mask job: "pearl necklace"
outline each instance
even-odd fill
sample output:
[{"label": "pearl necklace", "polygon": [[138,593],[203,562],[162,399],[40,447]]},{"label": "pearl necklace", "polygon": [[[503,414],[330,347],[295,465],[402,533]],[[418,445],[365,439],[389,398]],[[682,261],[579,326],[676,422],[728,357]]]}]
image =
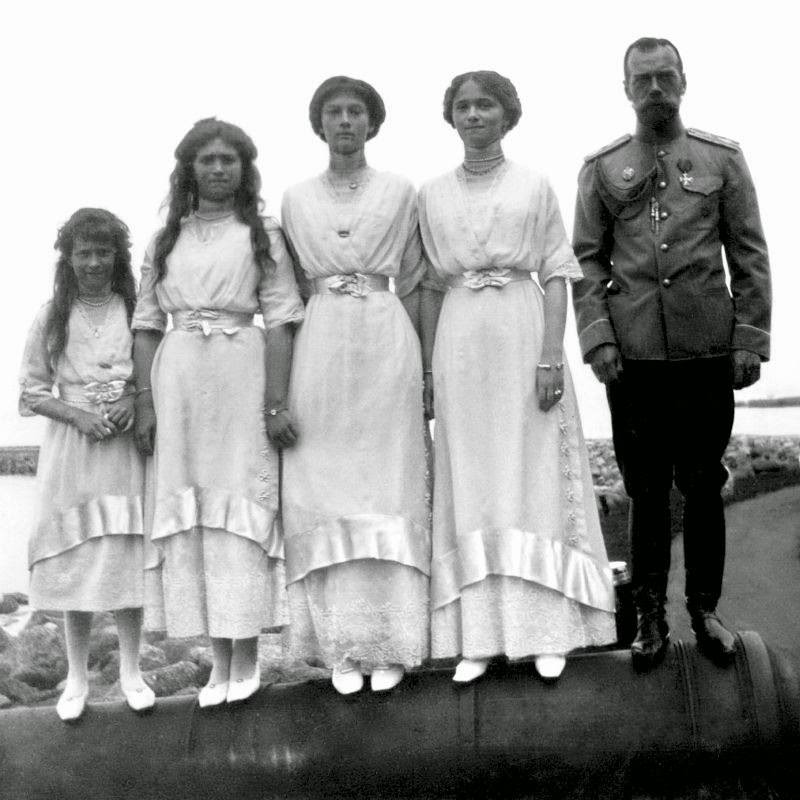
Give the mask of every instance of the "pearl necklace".
[{"label": "pearl necklace", "polygon": [[80,296],[79,295],[77,299],[82,303],[88,306],[98,308],[104,306],[109,303],[112,298],[114,293],[110,292],[107,297],[102,300],[98,301],[92,301],[87,299]]},{"label": "pearl necklace", "polygon": [[194,216],[198,219],[205,222],[215,222],[223,220],[233,216],[234,212],[233,210],[218,216],[207,217],[200,214],[196,211],[194,212]]},{"label": "pearl necklace", "polygon": [[[474,175],[480,175],[487,174],[496,169],[506,161],[503,153],[499,155],[481,159],[465,159],[461,166],[465,171]],[[490,166],[477,169],[467,165],[474,163],[486,163]]]}]

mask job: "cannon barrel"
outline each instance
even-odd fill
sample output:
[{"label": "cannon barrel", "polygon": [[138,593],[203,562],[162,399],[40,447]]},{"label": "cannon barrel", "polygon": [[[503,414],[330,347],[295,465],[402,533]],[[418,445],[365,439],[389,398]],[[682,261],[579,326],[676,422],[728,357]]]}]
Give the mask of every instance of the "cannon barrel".
[{"label": "cannon barrel", "polygon": [[266,686],[243,705],[202,711],[191,696],[160,700],[151,716],[137,717],[121,703],[92,704],[77,725],[63,725],[52,708],[20,708],[0,713],[0,798],[64,800],[251,798],[525,796],[563,798],[584,788],[586,797],[616,796],[615,781],[630,779],[632,769],[640,778],[687,779],[717,765],[763,764],[765,758],[795,753],[798,740],[798,682],[789,661],[767,648],[756,632],[738,633],[736,662],[725,669],[714,665],[687,643],[672,643],[663,664],[648,674],[634,673],[627,651],[604,651],[571,656],[559,682],[545,685],[527,662],[498,667],[472,687],[455,689],[450,670],[425,670],[409,674],[397,690],[386,695],[365,692],[351,699],[338,696],[326,681]]}]

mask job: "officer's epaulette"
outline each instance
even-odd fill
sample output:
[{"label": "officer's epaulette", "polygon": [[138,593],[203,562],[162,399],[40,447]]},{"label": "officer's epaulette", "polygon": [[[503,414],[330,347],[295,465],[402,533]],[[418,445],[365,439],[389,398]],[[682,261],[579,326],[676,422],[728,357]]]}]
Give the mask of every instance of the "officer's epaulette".
[{"label": "officer's epaulette", "polygon": [[686,131],[687,135],[697,139],[738,151],[741,149],[739,143],[734,140],[693,128],[688,128]]},{"label": "officer's epaulette", "polygon": [[609,144],[590,154],[584,157],[585,162],[591,162],[599,157],[617,149],[631,140],[633,136],[630,134],[625,134]]}]

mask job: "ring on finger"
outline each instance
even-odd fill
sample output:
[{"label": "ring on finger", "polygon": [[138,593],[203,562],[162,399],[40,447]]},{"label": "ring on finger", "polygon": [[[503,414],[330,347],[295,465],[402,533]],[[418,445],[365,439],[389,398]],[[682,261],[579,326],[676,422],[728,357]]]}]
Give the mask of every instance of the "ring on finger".
[{"label": "ring on finger", "polygon": [[563,393],[563,391],[561,388],[558,388],[554,389],[553,393],[556,397],[560,397]]}]

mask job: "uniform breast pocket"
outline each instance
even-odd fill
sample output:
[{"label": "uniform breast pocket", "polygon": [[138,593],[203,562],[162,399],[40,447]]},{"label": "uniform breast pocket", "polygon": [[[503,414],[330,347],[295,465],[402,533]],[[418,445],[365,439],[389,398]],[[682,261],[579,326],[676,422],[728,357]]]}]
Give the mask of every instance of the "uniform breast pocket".
[{"label": "uniform breast pocket", "polygon": [[688,176],[680,182],[683,189],[681,197],[682,203],[681,216],[683,216],[686,223],[700,229],[716,227],[719,221],[720,191],[723,185],[722,177],[717,176]]}]

